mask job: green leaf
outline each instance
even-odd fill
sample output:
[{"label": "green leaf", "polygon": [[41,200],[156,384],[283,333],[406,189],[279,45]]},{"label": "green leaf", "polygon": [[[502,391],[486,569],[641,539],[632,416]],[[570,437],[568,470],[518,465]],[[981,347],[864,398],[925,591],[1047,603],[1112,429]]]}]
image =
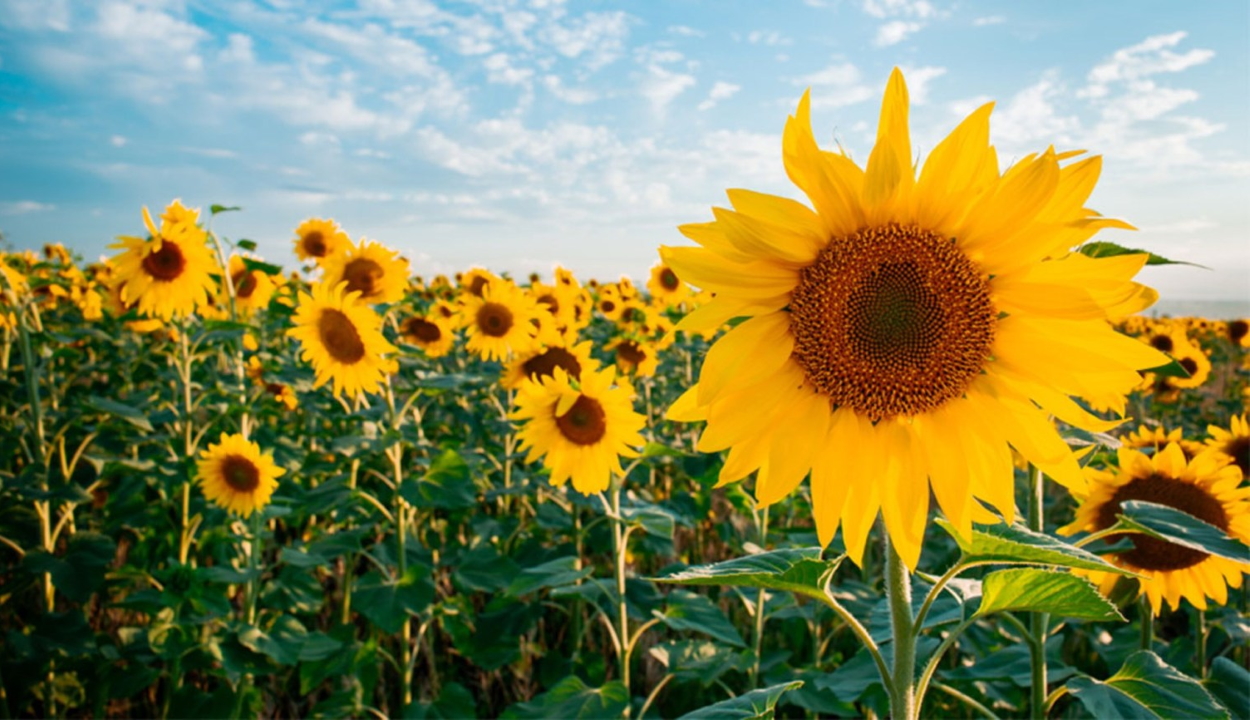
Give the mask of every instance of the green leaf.
[{"label": "green leaf", "polygon": [[1105,561],[1096,555],[1047,535],[1033,531],[1018,523],[1011,525],[1001,524],[974,526],[971,541],[961,538],[948,521],[939,518],[937,522],[957,541],[963,554],[961,562],[968,564],[1028,564],[1097,570],[1122,574],[1132,574]]},{"label": "green leaf", "polygon": [[1250,546],[1227,536],[1221,529],[1174,508],[1153,503],[1131,500],[1122,503],[1119,518],[1122,525],[1163,541],[1243,563],[1250,562]]},{"label": "green leaf", "polygon": [[1086,243],[1078,250],[1083,254],[1092,258],[1110,257],[1129,254],[1145,254],[1149,255],[1146,265],[1167,265],[1174,264],[1187,265],[1209,269],[1204,266],[1193,263],[1171,260],[1145,250],[1139,249],[1127,248],[1112,242],[1100,241]]},{"label": "green leaf", "polygon": [[257,247],[256,242],[249,239],[240,239],[235,243],[237,247],[249,251],[255,251]]},{"label": "green leaf", "polygon": [[74,534],[69,541],[65,554],[59,558],[41,549],[32,550],[23,557],[23,566],[30,572],[36,574],[49,573],[57,591],[73,602],[86,602],[104,581],[105,570],[115,557],[116,545],[112,539],[99,533],[85,531]]},{"label": "green leaf", "polygon": [[735,647],[747,647],[737,630],[715,603],[707,597],[687,590],[678,589],[669,594],[664,612],[654,611],[653,614],[671,629],[700,632]]},{"label": "green leaf", "polygon": [[648,441],[641,454],[641,458],[672,457],[685,457],[687,453],[656,442]]},{"label": "green leaf", "polygon": [[390,634],[398,633],[407,619],[425,609],[433,601],[434,589],[427,569],[419,566],[410,566],[402,579],[389,580],[375,570],[362,577],[356,588],[353,600],[353,608],[358,610],[375,625]]},{"label": "green leaf", "polygon": [[700,720],[704,719],[727,720],[768,720],[775,716],[775,705],[784,693],[802,686],[804,681],[792,681],[787,683],[755,690],[714,704],[681,716],[681,720]]},{"label": "green leaf", "polygon": [[822,549],[818,547],[787,549],[752,555],[712,564],[692,567],[666,576],[653,578],[657,582],[685,585],[750,587],[787,591],[826,602],[825,589],[826,581],[838,567],[842,557],[831,560],[821,560]]},{"label": "green leaf", "polygon": [[1014,610],[1049,613],[1061,617],[1103,621],[1124,619],[1115,607],[1098,593],[1094,585],[1085,579],[1067,572],[1032,568],[1013,568],[990,573],[983,579],[981,604],[976,614],[982,616],[1001,611]]},{"label": "green leaf", "polygon": [[500,554],[498,548],[488,543],[483,543],[464,555],[454,564],[453,575],[459,588],[463,591],[479,591],[493,593],[505,588],[517,574],[519,569],[515,562],[508,557]]},{"label": "green leaf", "polygon": [[247,257],[240,257],[246,269],[250,271],[257,271],[269,275],[281,275],[283,271],[281,266]]},{"label": "green leaf", "polygon": [[1211,695],[1228,710],[1233,718],[1250,718],[1250,673],[1246,669],[1224,657],[1220,657],[1215,659],[1203,684]]},{"label": "green leaf", "polygon": [[292,665],[299,661],[302,648],[308,635],[306,628],[295,617],[283,615],[277,618],[267,631],[253,625],[242,626],[239,630],[237,636],[239,643],[251,650],[271,658],[280,665]]},{"label": "green leaf", "polygon": [[576,674],[563,679],[548,691],[528,702],[516,704],[504,711],[503,718],[512,718],[589,719],[621,717],[629,702],[629,693],[620,681],[612,681],[599,688],[590,688]]},{"label": "green leaf", "polygon": [[459,453],[452,449],[446,449],[432,461],[428,470],[421,479],[406,478],[400,488],[401,495],[411,504],[419,508],[431,508],[449,510],[466,509],[477,505],[477,493],[476,488],[471,480],[468,466]]},{"label": "green leaf", "polygon": [[1181,673],[1165,663],[1152,652],[1142,650],[1131,655],[1117,673],[1105,682],[1088,677],[1079,677],[1068,681],[1066,686],[1071,694],[1080,701],[1091,715],[1100,719],[1173,718],[1229,718],[1228,713],[1219,706],[1199,682]]},{"label": "green leaf", "polygon": [[1158,376],[1185,379],[1192,377],[1187,369],[1178,361],[1174,359],[1167,364],[1146,370],[1141,371],[1152,373]]},{"label": "green leaf", "polygon": [[153,427],[146,414],[137,408],[110,399],[97,396],[92,396],[87,399],[87,405],[106,414],[114,415],[148,432],[153,432]]},{"label": "green leaf", "polygon": [[585,567],[578,569],[579,560],[575,555],[552,560],[530,568],[526,568],[516,575],[506,589],[506,594],[513,597],[519,597],[546,588],[555,588],[570,585],[593,574],[593,567]]},{"label": "green leaf", "polygon": [[225,212],[239,211],[243,208],[239,206],[226,206],[218,204],[212,204],[210,207],[210,213],[214,215]]},{"label": "green leaf", "polygon": [[647,534],[668,539],[673,537],[676,524],[676,516],[671,512],[659,506],[653,505],[638,505],[621,509],[621,514],[626,523],[636,525],[642,528]]},{"label": "green leaf", "polygon": [[732,650],[712,641],[702,640],[686,640],[684,641],[673,641],[650,648],[648,653],[664,666],[667,672],[682,680],[698,680],[704,687],[709,686],[728,671],[745,672],[751,665],[750,653]]}]

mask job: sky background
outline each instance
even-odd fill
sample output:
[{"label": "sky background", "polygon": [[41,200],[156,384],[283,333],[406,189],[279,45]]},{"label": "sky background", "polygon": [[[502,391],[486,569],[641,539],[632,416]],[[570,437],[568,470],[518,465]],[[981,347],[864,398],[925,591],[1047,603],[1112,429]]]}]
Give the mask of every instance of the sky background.
[{"label": "sky background", "polygon": [[661,244],[687,244],[674,227],[711,219],[710,206],[725,204],[724,188],[743,187],[798,198],[781,168],[780,133],[804,88],[812,88],[814,129],[821,144],[840,143],[862,163],[871,147],[881,95],[891,67],[902,66],[911,91],[913,146],[922,156],[975,106],[996,99],[991,135],[1003,163],[1050,145],[1105,155],[1103,176],[1089,207],[1134,223],[1140,232],[1105,231],[1098,237],[1206,266],[1150,268],[1141,276],[1171,300],[1250,300],[1250,4],[1243,0],[1180,2],[993,2],[982,0],[879,0],[592,2],[549,0],[356,0],[0,0],[0,232],[19,250],[58,240],[94,260],[118,234],[142,234],[141,205],[157,210],[177,196],[190,206],[241,205],[245,212],[220,215],[213,226],[226,237],[254,239],[267,260],[293,267],[293,229],[308,217],[334,217],[353,238],[370,237],[401,250],[424,276],[478,265],[525,275],[561,263],[583,276],[644,278]]}]

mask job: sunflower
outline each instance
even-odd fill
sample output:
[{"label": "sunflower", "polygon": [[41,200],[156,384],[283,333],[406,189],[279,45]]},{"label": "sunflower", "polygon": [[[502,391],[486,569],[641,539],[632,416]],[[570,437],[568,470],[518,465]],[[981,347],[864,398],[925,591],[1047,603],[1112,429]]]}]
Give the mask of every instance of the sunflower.
[{"label": "sunflower", "polygon": [[630,337],[626,337],[615,340],[604,349],[614,351],[616,367],[626,374],[647,377],[654,375],[658,365],[657,348],[651,343]]},{"label": "sunflower", "polygon": [[651,268],[650,278],[647,284],[647,288],[653,299],[663,306],[670,307],[678,305],[689,296],[689,288],[668,265],[661,263]]},{"label": "sunflower", "polygon": [[293,319],[294,326],[285,332],[302,343],[302,359],[312,363],[316,374],[314,389],[333,379],[335,396],[344,392],[353,397],[375,392],[387,375],[395,370],[394,362],[384,358],[382,354],[395,352],[396,348],[387,341],[380,330],[382,320],[371,308],[358,302],[357,293],[347,291],[347,281],[332,286],[325,282],[314,284],[311,294],[300,292],[300,302]]},{"label": "sunflower", "polygon": [[242,257],[231,255],[229,262],[231,279],[235,294],[235,308],[242,315],[250,315],[253,311],[267,307],[276,287],[273,279],[269,274],[257,269],[248,268]]},{"label": "sunflower", "polygon": [[581,285],[572,271],[557,265],[553,271],[553,275],[556,285],[566,289],[576,291],[581,289]]},{"label": "sunflower", "polygon": [[1130,432],[1122,438],[1122,444],[1127,447],[1140,450],[1149,449],[1156,451],[1160,448],[1170,443],[1182,441],[1182,431],[1179,427],[1169,432],[1162,427],[1156,427],[1152,428],[1142,424],[1137,430]]},{"label": "sunflower", "polygon": [[[1217,527],[1235,539],[1250,544],[1250,486],[1240,487],[1241,471],[1226,456],[1208,450],[1188,462],[1177,444],[1170,444],[1151,458],[1127,447],[1118,451],[1119,467],[1112,471],[1087,470],[1091,480],[1088,493],[1075,494],[1080,502],[1074,521],[1059,532],[1069,535],[1079,531],[1099,531],[1114,525],[1125,501],[1134,500],[1162,504],[1184,512]],[[1165,599],[1173,609],[1179,609],[1182,596],[1199,609],[1207,609],[1207,597],[1222,605],[1227,601],[1227,587],[1240,588],[1244,572],[1250,572],[1250,562],[1237,562],[1140,534],[1126,534],[1134,549],[1104,556],[1109,562],[1143,576],[1141,588],[1157,616]],[[1084,572],[1108,595],[1119,576],[1114,573]]]},{"label": "sunflower", "polygon": [[592,342],[587,341],[577,344],[569,344],[561,343],[543,346],[535,346],[528,351],[515,355],[503,371],[501,383],[506,389],[515,389],[528,380],[537,382],[546,377],[552,377],[557,368],[563,369],[571,381],[578,382],[583,369],[594,370],[598,364],[591,356]]},{"label": "sunflower", "polygon": [[429,315],[408,317],[400,325],[400,335],[408,342],[420,348],[429,358],[443,357],[453,348],[455,337],[451,321],[436,314]]},{"label": "sunflower", "polygon": [[730,450],[719,479],[729,483],[757,470],[756,494],[767,505],[792,492],[810,471],[817,536],[827,545],[841,523],[848,554],[858,563],[879,508],[894,544],[907,566],[916,567],[926,526],[930,489],[958,532],[969,537],[978,498],[1010,520],[1015,516],[1010,445],[1062,484],[1080,489],[1086,482],[1067,444],[1048,421],[1048,412],[1075,426],[1103,431],[1114,425],[1092,416],[1069,398],[1109,390],[1127,393],[1140,380],[1137,370],[1166,364],[1163,354],[1113,331],[1107,321],[1148,307],[1158,294],[1130,280],[1148,260],[1145,253],[1093,259],[1068,250],[1106,227],[1128,227],[1082,207],[1100,173],[1099,157],[1067,163],[1076,153],[1029,154],[1000,176],[995,150],[988,144],[990,104],[975,111],[934,149],[916,178],[908,127],[908,97],[902,74],[896,68],[887,86],[875,145],[863,170],[843,153],[820,150],[813,137],[806,92],[783,134],[784,167],[816,209],[786,198],[741,190],[728,191],[733,210],[714,208],[715,221],[678,228],[703,247],[662,247],[660,256],[685,281],[716,294],[710,302],[686,316],[678,327],[696,330],[719,327],[731,318],[745,318],[714,345],[706,356],[698,382],[669,411],[670,419],[708,421],[698,447],[705,451]]},{"label": "sunflower", "polygon": [[467,349],[488,360],[505,360],[511,352],[525,352],[533,345],[533,339],[539,328],[532,321],[538,312],[536,303],[510,281],[496,280],[484,285],[481,298],[469,293],[462,294],[462,304],[460,313],[461,325],[466,328],[468,336]]},{"label": "sunflower", "polygon": [[408,281],[409,269],[408,261],[381,244],[362,239],[359,245],[349,244],[340,251],[330,255],[321,262],[325,272],[324,281],[332,285],[347,282],[347,292],[359,293],[358,301],[366,304],[391,303],[403,299]]},{"label": "sunflower", "polygon": [[176,199],[165,211],[159,231],[145,207],[142,218],[150,234],[148,238],[121,236],[118,243],[109,247],[124,249],[113,260],[117,268],[117,280],[121,285],[122,303],[136,302],[140,312],[167,320],[175,316],[186,317],[207,303],[214,290],[213,274],[221,272],[206,243],[208,235],[197,225],[198,211],[188,210]]},{"label": "sunflower", "polygon": [[485,269],[475,267],[458,276],[461,292],[476,297],[481,298],[487,286],[493,282],[500,280],[499,276]]},{"label": "sunflower", "polygon": [[245,518],[268,505],[278,484],[277,478],[286,472],[275,464],[271,454],[262,452],[257,444],[249,441],[240,434],[229,435],[222,433],[219,441],[200,453],[197,465],[197,477],[206,498],[228,511],[233,512]]},{"label": "sunflower", "polygon": [[1225,327],[1226,336],[1235,346],[1246,347],[1250,347],[1250,322],[1244,319],[1236,319],[1228,322]]},{"label": "sunflower", "polygon": [[613,385],[615,371],[612,367],[599,371],[583,369],[579,383],[575,384],[563,368],[556,368],[553,375],[542,377],[539,382],[527,382],[522,385],[516,401],[517,407],[510,417],[524,422],[518,434],[521,449],[528,449],[527,461],[532,462],[541,457],[551,472],[550,484],[557,486],[571,479],[575,489],[584,494],[602,492],[609,487],[612,473],[621,474],[620,456],[635,456],[634,447],[641,447],[646,442],[639,432],[645,423],[644,418],[633,410],[629,391]]},{"label": "sunflower", "polygon": [[1207,426],[1208,433],[1211,437],[1207,440],[1206,445],[1226,456],[1241,469],[1243,477],[1250,478],[1250,425],[1247,421],[1247,415],[1243,414],[1239,417],[1233,416],[1227,430],[1215,425]]},{"label": "sunflower", "polygon": [[595,307],[607,320],[614,322],[620,319],[625,309],[625,302],[615,285],[604,285],[597,295]]},{"label": "sunflower", "polygon": [[352,243],[349,238],[340,228],[335,221],[328,219],[311,218],[300,224],[295,231],[296,237],[294,244],[296,255],[302,261],[312,260],[320,265],[325,259],[334,255]]},{"label": "sunflower", "polygon": [[1168,378],[1169,384],[1173,387],[1183,389],[1192,389],[1203,385],[1209,377],[1212,367],[1211,363],[1205,352],[1199,345],[1186,339],[1185,344],[1178,344],[1172,352],[1173,357],[1185,370],[1189,374],[1189,378]]}]

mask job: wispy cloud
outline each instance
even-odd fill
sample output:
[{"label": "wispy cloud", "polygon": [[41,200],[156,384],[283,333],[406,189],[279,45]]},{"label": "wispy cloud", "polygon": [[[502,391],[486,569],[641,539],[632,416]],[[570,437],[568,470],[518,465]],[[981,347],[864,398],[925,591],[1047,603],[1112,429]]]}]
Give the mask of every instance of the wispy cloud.
[{"label": "wispy cloud", "polygon": [[49,211],[55,209],[55,205],[50,203],[46,203],[30,200],[20,200],[22,201],[0,202],[0,215],[12,216]]},{"label": "wispy cloud", "polygon": [[719,101],[727,99],[733,96],[741,90],[741,86],[723,81],[717,81],[713,86],[709,92],[707,98],[698,105],[698,110],[703,111],[712,109]]}]

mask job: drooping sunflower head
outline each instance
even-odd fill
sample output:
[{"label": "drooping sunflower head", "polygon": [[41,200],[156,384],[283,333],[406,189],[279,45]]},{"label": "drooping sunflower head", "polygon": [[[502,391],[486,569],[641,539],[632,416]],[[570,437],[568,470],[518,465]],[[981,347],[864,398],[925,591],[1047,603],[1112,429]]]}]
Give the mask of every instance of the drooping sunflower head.
[{"label": "drooping sunflower head", "polygon": [[295,231],[294,249],[298,258],[303,261],[311,260],[320,265],[325,259],[334,255],[351,244],[349,237],[339,227],[336,222],[330,219],[310,218],[299,225]]},{"label": "drooping sunflower head", "polygon": [[602,492],[608,488],[613,474],[621,475],[620,456],[636,456],[635,449],[646,443],[639,432],[645,423],[644,418],[633,410],[631,396],[624,388],[614,386],[615,372],[613,367],[598,371],[584,367],[579,381],[574,382],[563,368],[556,368],[552,376],[543,376],[539,382],[527,381],[521,385],[516,401],[517,407],[510,417],[523,422],[518,437],[521,449],[528,449],[527,462],[533,462],[541,457],[551,472],[550,484],[558,486],[571,479],[575,489],[584,494]]},{"label": "drooping sunflower head", "polygon": [[207,303],[215,289],[213,275],[222,272],[207,245],[207,234],[198,224],[198,211],[186,209],[176,199],[165,211],[160,229],[156,227],[147,208],[142,209],[144,222],[150,235],[146,238],[120,236],[119,243],[109,246],[123,251],[112,259],[117,268],[116,279],[121,290],[123,304],[136,303],[140,312],[167,320],[175,316],[186,317]]},{"label": "drooping sunflower head", "polygon": [[408,261],[381,244],[362,239],[358,245],[349,243],[340,251],[328,256],[321,262],[325,272],[324,281],[332,285],[346,281],[347,292],[358,294],[358,301],[366,304],[391,303],[396,302],[403,298],[407,287],[409,271]]},{"label": "drooping sunflower head", "polygon": [[1250,478],[1250,424],[1247,420],[1247,414],[1231,417],[1228,429],[1213,425],[1208,426],[1208,433],[1211,437],[1206,441],[1206,446],[1224,455],[1237,465],[1245,478]]},{"label": "drooping sunflower head", "polygon": [[573,343],[562,341],[552,345],[536,345],[529,350],[515,355],[503,371],[501,383],[506,389],[516,389],[527,381],[540,382],[545,378],[553,377],[557,369],[563,370],[572,382],[578,382],[584,369],[589,370],[596,370],[599,364],[591,356],[592,341]]},{"label": "drooping sunflower head", "polygon": [[278,484],[277,478],[286,472],[275,464],[271,454],[261,452],[259,445],[246,439],[240,434],[229,435],[222,433],[219,441],[200,453],[197,465],[197,478],[206,498],[228,511],[245,518],[267,506]]},{"label": "drooping sunflower head", "polygon": [[293,318],[293,326],[286,333],[301,342],[303,359],[312,363],[315,374],[314,388],[333,380],[334,395],[345,393],[356,398],[362,394],[376,392],[386,377],[396,369],[394,361],[384,356],[397,350],[381,333],[382,318],[368,306],[358,302],[356,294],[346,290],[346,280],[332,286],[324,282],[314,285],[310,294],[301,292],[299,305]]},{"label": "drooping sunflower head", "polygon": [[[1091,481],[1088,493],[1076,495],[1080,501],[1075,520],[1059,532],[1067,534],[1083,531],[1095,532],[1113,527],[1125,501],[1133,500],[1154,503],[1177,509],[1218,528],[1237,540],[1250,544],[1250,487],[1241,487],[1241,471],[1217,452],[1204,452],[1188,462],[1178,444],[1170,444],[1151,457],[1125,447],[1118,451],[1118,467],[1108,471],[1089,470]],[[1240,588],[1243,573],[1250,572],[1250,562],[1238,562],[1142,534],[1109,537],[1129,540],[1132,550],[1104,556],[1108,561],[1142,575],[1141,592],[1147,595],[1156,616],[1165,600],[1174,609],[1179,609],[1181,597],[1189,600],[1196,608],[1205,609],[1209,598],[1222,606],[1227,600],[1227,588]],[[1111,573],[1085,572],[1108,594],[1119,576]]]},{"label": "drooping sunflower head", "polygon": [[406,319],[400,324],[400,333],[404,340],[422,349],[428,357],[435,358],[445,355],[451,350],[454,345],[455,336],[451,321],[437,314],[428,314],[423,316],[413,316]]},{"label": "drooping sunflower head", "polygon": [[1026,156],[1002,173],[989,138],[990,104],[977,109],[931,152],[916,174],[908,124],[909,100],[901,72],[894,70],[887,85],[875,144],[863,169],[843,152],[819,149],[811,128],[809,96],[805,93],[783,133],[783,162],[790,178],[813,205],[741,189],[727,192],[733,209],[713,208],[714,221],[678,228],[700,247],[661,247],[661,258],[685,281],[715,295],[678,324],[678,330],[711,332],[733,318],[749,318],[725,334],[707,354],[697,384],[670,409],[671,419],[709,421],[699,445],[703,451],[730,450],[720,478],[727,483],[757,471],[756,494],[765,504],[782,498],[810,473],[817,534],[827,544],[841,524],[849,555],[857,562],[878,509],[899,554],[914,568],[923,542],[930,492],[958,531],[968,535],[982,500],[1010,519],[1014,512],[1011,447],[1063,484],[1080,488],[1085,481],[1070,450],[1048,420],[1048,413],[1082,428],[1110,429],[1070,399],[1108,393],[1126,395],[1140,380],[1137,370],[1167,364],[1165,355],[1113,331],[1107,323],[1151,305],[1157,293],[1131,280],[1148,258],[1143,254],[1092,259],[1071,250],[1105,227],[1130,227],[1083,207],[1100,172],[1100,160],[1051,150]]},{"label": "drooping sunflower head", "polygon": [[539,311],[534,301],[512,283],[501,278],[485,285],[481,298],[468,293],[462,296],[460,322],[468,337],[466,348],[488,360],[505,360],[511,353],[529,351],[540,328],[534,321]]}]

